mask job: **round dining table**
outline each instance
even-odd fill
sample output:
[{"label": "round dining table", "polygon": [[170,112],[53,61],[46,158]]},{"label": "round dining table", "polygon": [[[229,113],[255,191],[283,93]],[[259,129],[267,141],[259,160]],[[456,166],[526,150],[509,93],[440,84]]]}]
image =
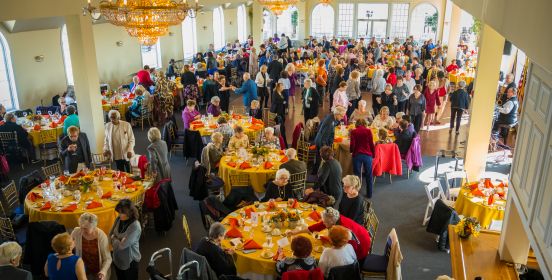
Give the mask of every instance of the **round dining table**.
[{"label": "round dining table", "polygon": [[488,198],[473,195],[467,185],[460,189],[460,191],[456,201],[454,207],[458,214],[468,217],[476,217],[479,221],[482,228],[489,228],[493,220],[500,221],[504,220],[504,211],[506,203],[506,200],[501,199],[495,200],[490,206],[488,203]]},{"label": "round dining table", "polygon": [[[233,114],[231,119],[228,121],[232,128],[239,125],[244,129],[244,133],[249,136],[250,135],[258,133],[264,129],[264,124],[262,120],[239,114]],[[212,116],[206,116],[194,121],[190,125],[190,130],[199,132],[201,136],[210,136],[218,126],[217,121],[222,115],[216,117]]]},{"label": "round dining table", "polygon": [[108,112],[114,108],[119,107],[119,112],[122,118],[124,119],[128,110],[132,103],[132,99],[126,98],[119,101],[103,100],[102,101],[102,109],[104,112]]},{"label": "round dining table", "polygon": [[[81,191],[81,197],[80,201],[76,201],[72,191],[61,189],[62,198],[59,202],[47,201],[42,187],[38,186],[32,189],[27,195],[25,199],[25,213],[28,214],[30,222],[49,220],[57,221],[68,229],[70,229],[78,226],[78,221],[81,214],[88,212],[95,214],[98,218],[98,228],[102,229],[105,233],[109,233],[117,215],[114,208],[120,199],[127,198],[136,203],[143,201],[145,189],[149,184],[141,181],[134,181],[131,183],[126,182],[123,189],[116,190],[111,170],[102,179],[104,180],[93,183],[90,189],[85,193]],[[98,197],[98,192],[96,191],[98,187],[102,189],[102,197]],[[57,185],[61,185],[59,176],[55,181]],[[131,174],[127,174],[129,182]]]},{"label": "round dining table", "polygon": [[[293,237],[286,237],[286,233],[290,230],[288,222],[284,222],[284,227],[278,229],[279,235],[274,230],[275,226],[267,222],[278,210],[291,211],[296,211],[301,218],[300,222],[301,226],[308,226],[318,223],[310,217],[315,210],[321,216],[323,208],[315,205],[299,202],[296,209],[289,207],[287,201],[275,202],[274,209],[268,210],[268,202],[258,204],[258,208],[254,205],[246,206],[231,213],[223,219],[222,224],[229,230],[231,229],[230,220],[235,219],[239,220],[239,225],[235,227],[244,236],[241,238],[236,238],[226,237],[221,243],[222,249],[234,249],[235,253],[235,263],[238,275],[245,278],[256,280],[262,279],[265,280],[275,279],[277,275],[275,267],[276,263],[273,257],[278,251],[279,241],[286,245],[282,247],[283,252],[285,256],[293,256],[290,245]],[[310,239],[313,245],[312,256],[318,261],[325,246],[329,246],[327,242],[323,243],[320,239],[328,236],[328,231],[327,229],[315,234],[310,234],[304,233],[300,234]],[[253,240],[264,248],[249,251],[242,248],[249,240]],[[235,246],[231,243],[240,240],[240,245]],[[248,217],[245,210],[255,213]],[[264,227],[267,223],[269,227],[267,232]],[[268,255],[263,256],[263,252],[268,252]],[[287,238],[287,242],[279,240]],[[252,215],[257,215],[256,220]]]}]

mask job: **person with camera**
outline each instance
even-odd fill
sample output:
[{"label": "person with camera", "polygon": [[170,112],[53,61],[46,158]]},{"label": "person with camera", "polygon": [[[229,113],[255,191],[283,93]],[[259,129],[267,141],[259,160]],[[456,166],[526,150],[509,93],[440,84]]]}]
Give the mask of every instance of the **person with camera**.
[{"label": "person with camera", "polygon": [[86,134],[80,131],[80,129],[76,126],[70,126],[67,130],[67,136],[63,137],[60,143],[60,152],[63,159],[64,165],[64,170],[70,173],[75,173],[79,170],[85,167],[90,168],[91,164],[91,152],[89,142]]}]

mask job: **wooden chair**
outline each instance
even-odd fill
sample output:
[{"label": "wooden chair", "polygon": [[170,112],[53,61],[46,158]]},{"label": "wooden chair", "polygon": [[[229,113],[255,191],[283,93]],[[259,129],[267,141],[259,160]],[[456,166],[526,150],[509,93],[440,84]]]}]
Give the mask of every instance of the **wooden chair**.
[{"label": "wooden chair", "polygon": [[138,122],[141,126],[142,132],[144,129],[144,122],[147,121],[150,127],[152,124],[152,116],[150,111],[146,103],[147,102],[142,102],[141,111],[140,117],[134,118],[134,121]]},{"label": "wooden chair", "polygon": [[440,183],[440,179],[438,179],[424,186],[428,200],[423,220],[422,226],[425,226],[429,220],[434,207],[437,200],[442,199],[444,203],[449,206],[454,207],[454,202],[447,199],[443,190]]},{"label": "wooden chair", "polygon": [[176,130],[173,122],[171,121],[170,121],[166,123],[167,128],[169,132],[170,142],[170,149],[169,158],[173,157],[172,156],[172,153],[175,152],[179,151],[183,153],[184,153],[184,139],[180,137],[177,137],[176,132]]},{"label": "wooden chair", "polygon": [[304,191],[306,183],[307,171],[304,171],[299,173],[291,174],[290,177],[289,183],[292,188],[293,193],[296,198],[301,199],[303,198]]},{"label": "wooden chair", "polygon": [[8,217],[0,217],[0,239],[4,240],[5,241],[17,241],[16,235],[10,218]]},{"label": "wooden chair", "polygon": [[376,236],[379,224],[379,220],[377,217],[373,208],[369,208],[367,215],[367,220],[365,224],[365,226],[370,236],[371,240],[371,246],[369,254],[370,253],[371,253],[374,246],[374,243]]},{"label": "wooden chair", "polygon": [[105,157],[102,153],[96,154],[93,153],[92,156],[92,167],[95,169],[102,167],[111,168],[111,163],[109,159]]},{"label": "wooden chair", "polygon": [[252,146],[254,146],[259,137],[260,133],[259,131],[247,131],[244,133],[248,136],[249,144]]},{"label": "wooden chair", "polygon": [[185,236],[186,242],[185,246],[187,247],[185,248],[191,249],[192,245],[191,240],[191,233],[188,224],[187,219],[185,214],[183,214],[182,219],[183,228]]},{"label": "wooden chair", "polygon": [[40,140],[39,151],[40,149],[40,156],[43,161],[44,166],[48,157],[52,152],[59,158],[58,140],[59,134],[57,129],[44,129],[39,132]]},{"label": "wooden chair", "polygon": [[248,174],[230,174],[229,177],[230,181],[230,185],[232,188],[235,187],[249,187],[250,185],[250,179]]},{"label": "wooden chair", "polygon": [[[398,239],[396,236],[396,232],[394,227],[389,234],[387,238],[386,244],[383,255],[369,254],[366,258],[362,267],[361,271],[363,277],[372,278],[379,278],[386,279],[387,273],[387,265],[390,260],[390,256],[392,248],[398,245]],[[392,235],[395,236],[396,244],[394,244],[393,240]],[[399,247],[396,248],[399,249]]]},{"label": "wooden chair", "polygon": [[277,124],[276,122],[277,114],[272,112],[268,111],[267,116],[267,120],[265,122],[266,127],[273,127]]},{"label": "wooden chair", "polygon": [[308,168],[306,169],[308,169],[313,166],[315,161],[316,155],[316,149],[311,150],[311,146],[309,142],[305,141],[300,138],[298,141],[297,153],[298,159],[306,163]]},{"label": "wooden chair", "polygon": [[47,179],[48,178],[51,176],[59,176],[63,174],[63,169],[60,162],[57,162],[53,164],[48,166],[42,167],[42,170]]},{"label": "wooden chair", "polygon": [[236,114],[244,115],[250,112],[245,112],[245,107],[241,106],[232,106],[233,113]]},{"label": "wooden chair", "polygon": [[[27,151],[27,150],[21,147],[18,142],[17,132],[13,131],[15,132],[0,132],[0,143],[5,154],[9,154],[14,152],[18,154],[12,154],[12,156],[18,157],[22,154],[24,154],[27,159],[27,161],[30,165],[30,156]],[[22,161],[21,164],[21,168],[24,169],[24,165]]]},{"label": "wooden chair", "polygon": [[12,180],[10,184],[9,184],[3,188],[2,189],[2,194],[5,204],[5,209],[6,213],[14,213],[19,206],[20,204],[19,199],[19,195],[14,181]]}]

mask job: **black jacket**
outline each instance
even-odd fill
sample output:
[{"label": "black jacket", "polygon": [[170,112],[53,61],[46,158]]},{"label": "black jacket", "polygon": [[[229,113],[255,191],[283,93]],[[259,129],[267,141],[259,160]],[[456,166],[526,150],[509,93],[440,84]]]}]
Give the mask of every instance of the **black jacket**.
[{"label": "black jacket", "polygon": [[414,132],[408,128],[396,134],[396,138],[395,142],[397,145],[401,154],[403,155],[407,153],[410,146],[412,142],[412,140],[415,136],[415,132]]},{"label": "black jacket", "polygon": [[189,71],[185,72],[181,75],[181,82],[184,86],[192,84],[193,85],[197,85],[197,81],[195,76],[193,72]]},{"label": "black jacket", "polygon": [[[77,157],[72,154],[74,153],[67,150],[68,146],[73,143],[68,136],[64,136],[60,142],[60,149],[61,155],[64,161],[64,170],[68,170],[71,173],[75,173],[78,165]],[[80,131],[77,142],[78,140],[77,146],[82,149],[83,157],[83,161],[89,169],[91,166],[91,152],[89,142],[86,134]]]},{"label": "black jacket", "polygon": [[15,267],[11,265],[6,265],[4,266],[0,266],[0,276],[1,274],[3,279],[9,279],[28,280],[33,280],[31,272],[21,269]]},{"label": "black jacket", "polygon": [[278,60],[274,60],[269,63],[267,71],[269,75],[273,82],[277,82],[279,80],[281,73],[283,70],[283,65]]},{"label": "black jacket", "polygon": [[450,96],[451,108],[467,110],[469,106],[469,97],[467,92],[463,89],[458,89],[450,94]]},{"label": "black jacket", "polygon": [[170,229],[175,218],[175,213],[178,208],[176,200],[174,194],[171,182],[165,182],[167,183],[162,183],[157,193],[160,200],[160,206],[154,210],[154,214],[155,230],[159,232],[166,231]]},{"label": "black jacket", "polygon": [[18,142],[21,147],[28,148],[32,146],[31,142],[28,138],[28,133],[23,127],[19,125],[14,122],[9,121],[2,125],[0,127],[0,132],[14,132],[14,130],[17,134],[17,138]]},{"label": "black jacket", "polygon": [[307,109],[305,106],[305,102],[304,98],[306,93],[306,89],[303,89],[302,94],[302,101],[304,110],[305,118],[306,120],[311,119],[317,116],[318,116],[319,108],[320,97],[318,92],[315,88],[311,87],[310,98],[311,99],[309,102],[311,107]]},{"label": "black jacket", "polygon": [[282,197],[279,192],[279,187],[271,181],[267,183],[266,182],[265,188],[266,190],[265,195],[261,201],[265,202],[269,200],[270,199],[275,199],[280,198],[285,201],[286,201],[290,198],[297,198],[294,194],[292,188],[290,184],[287,184],[284,188],[284,196]]},{"label": "black jacket", "polygon": [[48,255],[54,252],[51,246],[51,241],[55,235],[66,232],[65,226],[61,225],[54,221],[41,221],[39,222],[33,222],[29,223],[27,231],[26,240],[27,240],[25,248],[24,259],[22,263],[30,265],[33,275],[44,275],[44,265],[46,262]]},{"label": "black jacket", "polygon": [[217,276],[226,275],[236,275],[236,268],[232,256],[223,251],[220,247],[216,245],[211,242],[206,238],[202,238],[196,250],[196,253],[205,257],[211,268],[216,274]]},{"label": "black jacket", "polygon": [[271,106],[270,110],[271,112],[283,117],[285,114],[285,106],[284,102],[285,102],[284,96],[277,93],[275,92],[277,91],[273,91],[271,101]]},{"label": "black jacket", "polygon": [[206,177],[207,169],[203,166],[200,165],[196,168],[192,168],[191,175],[189,181],[189,195],[195,199],[193,200],[203,200],[208,196],[208,192],[206,184],[205,175]]},{"label": "black jacket", "polygon": [[46,180],[46,176],[43,173],[41,169],[37,169],[31,173],[20,178],[18,186],[19,186],[18,190],[20,203],[23,204],[26,196],[33,188],[39,185]]}]

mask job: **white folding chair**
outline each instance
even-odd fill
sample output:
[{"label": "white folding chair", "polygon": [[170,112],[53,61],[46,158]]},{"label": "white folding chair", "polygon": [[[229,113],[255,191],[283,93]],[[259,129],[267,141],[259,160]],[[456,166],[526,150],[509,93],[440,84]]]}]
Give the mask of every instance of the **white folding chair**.
[{"label": "white folding chair", "polygon": [[[468,181],[468,179],[466,171],[453,171],[445,173],[445,179],[447,190],[446,194],[447,198],[451,200],[456,200],[459,194],[460,188],[461,190],[462,185]],[[457,179],[461,179],[461,181],[459,185],[455,185]]]},{"label": "white folding chair", "polygon": [[427,204],[422,226],[426,225],[430,218],[436,202],[437,200],[442,199],[444,203],[451,207],[455,206],[454,205],[454,201],[447,200],[441,185],[440,180],[436,180],[424,186],[428,199],[428,204]]}]

